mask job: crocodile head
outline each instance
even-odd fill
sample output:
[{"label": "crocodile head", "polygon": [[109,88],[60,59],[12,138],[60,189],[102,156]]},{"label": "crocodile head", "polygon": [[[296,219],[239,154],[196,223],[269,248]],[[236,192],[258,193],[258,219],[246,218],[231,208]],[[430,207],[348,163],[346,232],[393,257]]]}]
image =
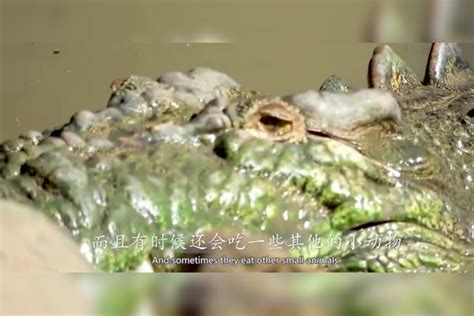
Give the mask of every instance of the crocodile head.
[{"label": "crocodile head", "polygon": [[399,105],[391,93],[377,89],[366,89],[355,92],[340,93],[318,92],[313,90],[277,98],[262,96],[255,92],[247,93],[238,92],[230,96],[213,99],[198,114],[194,116],[185,129],[190,134],[217,131],[232,127],[253,132],[257,136],[273,141],[288,142],[294,143],[305,142],[308,138],[327,137],[349,142],[358,145],[358,141],[370,131],[379,130],[377,131],[389,130],[400,122],[401,116]]},{"label": "crocodile head", "polygon": [[[323,92],[310,91],[283,97],[265,97],[245,90],[225,74],[203,68],[197,68],[186,73],[167,73],[156,80],[135,76],[114,82],[112,95],[107,108],[96,113],[85,111],[78,113],[63,127],[44,133],[30,132],[3,144],[0,156],[0,196],[32,203],[69,230],[79,242],[86,257],[106,271],[122,271],[135,268],[144,261],[167,257],[218,260],[224,255],[242,260],[238,265],[226,264],[206,265],[203,269],[215,267],[246,268],[274,267],[335,271],[470,271],[471,245],[465,230],[466,224],[462,204],[453,203],[440,189],[411,170],[404,170],[388,156],[378,155],[378,147],[370,148],[373,130],[391,130],[387,133],[377,133],[394,154],[405,158],[412,153],[396,143],[404,121],[405,95],[386,91],[388,87],[352,92],[338,79],[331,77],[323,86]],[[179,270],[186,266],[169,260],[153,268]],[[252,262],[251,258],[278,257],[277,265]],[[456,187],[465,198],[471,195],[461,187]],[[304,264],[284,258],[302,258]]]}]

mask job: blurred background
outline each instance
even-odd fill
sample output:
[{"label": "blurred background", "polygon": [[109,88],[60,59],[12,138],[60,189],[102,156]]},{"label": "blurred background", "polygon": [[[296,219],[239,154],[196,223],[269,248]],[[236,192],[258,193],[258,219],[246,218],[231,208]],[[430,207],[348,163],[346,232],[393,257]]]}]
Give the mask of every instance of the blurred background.
[{"label": "blurred background", "polygon": [[282,316],[401,316],[471,316],[474,307],[472,300],[473,275],[453,274],[383,274],[315,273],[309,274],[259,273],[156,274],[42,274],[9,274],[7,280],[16,288],[30,280],[30,286],[18,294],[18,300],[3,301],[2,315],[88,315],[115,316],[119,315],[142,316],[214,316],[229,315]]},{"label": "blurred background", "polygon": [[[0,142],[29,129],[41,130],[63,124],[76,112],[83,109],[96,110],[104,107],[110,94],[109,84],[115,79],[135,74],[156,77],[169,70],[185,70],[198,66],[206,66],[228,73],[245,87],[276,95],[316,88],[331,74],[337,74],[355,88],[365,87],[368,62],[377,43],[390,43],[422,80],[431,41],[459,41],[467,59],[474,63],[474,28],[472,20],[474,0],[332,0],[320,1],[282,0],[156,0],[0,0],[0,73]],[[270,274],[224,275],[165,275],[63,274],[76,271],[61,261],[56,269],[29,273],[27,267],[17,266],[14,271],[2,271],[1,313],[133,315],[221,315],[225,314],[282,315],[473,315],[473,275],[394,275],[314,274],[274,275]],[[28,263],[41,269],[40,261]],[[17,300],[7,299],[12,292]],[[74,306],[65,303],[75,301]]]},{"label": "blurred background", "polygon": [[472,19],[474,1],[468,0],[325,0],[321,1],[283,0],[155,0],[1,0],[1,70],[0,141],[13,137],[29,129],[41,130],[63,124],[76,112],[83,109],[96,110],[104,107],[110,94],[109,85],[112,80],[134,74],[156,77],[169,70],[185,70],[198,66],[207,66],[227,73],[246,87],[270,94],[284,94],[318,87],[331,74],[339,75],[356,88],[365,87],[368,61],[377,42],[390,43],[422,79],[431,40],[460,41],[467,59],[474,60],[474,33]]}]

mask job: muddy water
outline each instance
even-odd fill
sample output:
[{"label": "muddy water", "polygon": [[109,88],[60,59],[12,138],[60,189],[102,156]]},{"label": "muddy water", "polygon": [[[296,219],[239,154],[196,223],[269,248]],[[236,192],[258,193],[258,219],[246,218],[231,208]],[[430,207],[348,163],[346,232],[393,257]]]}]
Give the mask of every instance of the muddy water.
[{"label": "muddy water", "polygon": [[[2,0],[1,23],[2,28],[1,65],[0,141],[15,136],[25,130],[34,129],[41,130],[61,125],[74,113],[82,109],[96,110],[104,107],[110,94],[109,85],[112,80],[133,74],[155,77],[168,70],[184,70],[197,66],[206,66],[228,73],[244,86],[271,94],[283,94],[318,87],[330,74],[338,74],[355,87],[365,87],[368,61],[376,44],[359,42],[358,35],[363,33],[368,10],[364,5],[353,6],[329,5],[327,1],[316,6],[306,1],[296,6],[287,1],[262,1],[252,4],[247,1],[154,1],[62,1]],[[416,43],[412,44],[392,44],[393,48],[409,63],[421,78],[430,44]],[[463,49],[470,60],[474,62],[474,44],[463,44]]]}]

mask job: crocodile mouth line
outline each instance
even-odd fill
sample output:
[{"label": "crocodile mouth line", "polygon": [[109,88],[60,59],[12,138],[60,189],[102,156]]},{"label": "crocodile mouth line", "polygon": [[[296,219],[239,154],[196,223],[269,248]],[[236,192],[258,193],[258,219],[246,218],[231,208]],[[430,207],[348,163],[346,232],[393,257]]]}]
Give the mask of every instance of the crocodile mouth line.
[{"label": "crocodile mouth line", "polygon": [[380,225],[382,225],[390,223],[401,223],[400,221],[390,220],[384,220],[380,221],[373,221],[369,222],[353,227],[346,231],[347,233],[355,231],[359,231],[361,230],[379,226]]},{"label": "crocodile mouth line", "polygon": [[474,263],[474,248],[469,241],[454,239],[439,232],[411,222],[389,220],[385,221],[374,221],[348,229],[342,232],[342,245],[353,243],[351,248],[345,247],[341,250],[333,248],[327,254],[339,257],[343,263],[339,266],[327,268],[332,271],[402,272],[439,272],[448,271],[467,272]]},{"label": "crocodile mouth line", "polygon": [[440,232],[426,227],[416,223],[396,220],[385,220],[381,221],[373,221],[347,229],[342,233],[342,237],[347,238],[353,235],[368,234],[363,240],[367,240],[371,238],[372,234],[377,234],[381,237],[380,235],[386,234],[392,237],[400,238],[403,243],[421,242],[435,246],[446,250],[447,251],[453,251],[458,253],[465,257],[474,257],[474,249],[471,245],[470,241],[457,239],[447,236]]}]

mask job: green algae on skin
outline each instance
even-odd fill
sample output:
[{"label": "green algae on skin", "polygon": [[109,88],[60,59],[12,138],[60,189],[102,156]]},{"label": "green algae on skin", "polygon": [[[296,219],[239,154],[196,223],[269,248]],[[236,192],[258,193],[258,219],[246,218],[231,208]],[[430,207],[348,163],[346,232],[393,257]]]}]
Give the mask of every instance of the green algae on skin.
[{"label": "green algae on skin", "polygon": [[[17,190],[27,192],[31,199],[60,223],[66,226],[83,245],[83,249],[102,270],[109,271],[127,271],[146,259],[151,246],[150,236],[166,233],[180,233],[187,237],[198,231],[205,232],[218,227],[236,227],[246,232],[285,233],[301,232],[316,233],[325,238],[369,221],[381,220],[383,211],[380,206],[400,200],[399,206],[413,199],[413,211],[390,213],[394,220],[412,220],[424,224],[449,223],[445,220],[434,218],[421,220],[426,213],[418,212],[419,202],[416,193],[395,187],[386,174],[345,144],[312,140],[305,144],[270,143],[241,132],[231,131],[218,137],[214,149],[205,144],[200,148],[186,143],[162,142],[146,147],[130,147],[121,155],[107,151],[77,157],[74,152],[64,147],[59,151],[52,147],[26,163],[21,176],[17,178]],[[148,237],[142,252],[129,249],[93,249],[89,246],[101,235],[109,243],[114,242],[118,235],[133,236],[137,234]],[[346,247],[342,249],[321,249],[318,254],[346,256],[354,251]],[[294,255],[302,254],[315,255],[314,250],[293,250]],[[422,195],[421,201],[433,198]],[[434,210],[428,204],[423,210]],[[376,270],[377,266],[368,264],[370,268]],[[363,204],[360,199],[367,199]]]},{"label": "green algae on skin", "polygon": [[[275,182],[280,183],[284,187],[297,185],[303,194],[308,194],[318,200],[332,212],[331,221],[333,227],[340,231],[361,225],[367,222],[386,221],[412,221],[423,224],[432,229],[441,229],[447,234],[453,234],[453,226],[441,201],[432,194],[426,193],[413,186],[397,188],[395,183],[391,185],[387,175],[383,174],[384,170],[369,169],[362,159],[358,159],[359,154],[354,150],[352,155],[337,155],[344,152],[345,144],[339,143],[340,150],[328,147],[325,143],[314,141],[297,146],[290,144],[268,143],[260,139],[243,136],[241,131],[240,135],[223,135],[217,146],[218,152],[239,167],[263,175],[267,175]],[[370,174],[364,170],[370,170]],[[328,158],[324,157],[325,152]]]},{"label": "green algae on skin", "polygon": [[[174,72],[163,75],[157,80],[136,76],[115,82],[107,108],[98,112],[82,111],[74,115],[69,123],[51,131],[26,133],[20,137],[2,144],[0,151],[0,198],[9,198],[32,204],[69,231],[79,243],[86,258],[105,271],[132,271],[152,255],[179,257],[189,255],[183,248],[157,249],[155,237],[165,235],[177,236],[186,242],[198,235],[226,231],[261,237],[266,241],[275,234],[286,235],[300,234],[305,241],[311,238],[334,241],[320,247],[300,246],[287,249],[287,256],[336,257],[339,263],[312,267],[332,271],[466,271],[472,267],[472,247],[459,227],[459,214],[470,188],[465,177],[459,181],[458,169],[469,163],[464,123],[455,124],[457,111],[446,126],[438,118],[445,114],[427,115],[420,121],[416,108],[440,95],[444,97],[432,108],[439,109],[453,92],[443,90],[443,85],[461,80],[446,80],[435,90],[412,82],[411,74],[394,54],[385,48],[378,51],[374,59],[372,83],[379,88],[397,90],[388,102],[359,102],[360,109],[351,109],[348,103],[343,106],[354,116],[341,118],[331,107],[322,113],[332,120],[340,131],[351,131],[362,120],[390,119],[401,127],[402,134],[380,134],[381,139],[389,141],[387,150],[374,151],[368,146],[356,149],[340,139],[314,136],[306,124],[319,122],[280,98],[265,98],[254,92],[244,90],[228,76],[206,68],[197,68],[186,73]],[[338,90],[338,95],[324,93],[324,101],[332,104],[371,92],[351,92],[341,80],[333,78],[327,82],[325,90]],[[446,169],[447,164],[457,167],[443,179],[455,192],[451,195],[444,194],[440,182],[433,181],[434,170]],[[375,241],[392,245],[395,235],[400,243],[396,249],[373,247]],[[418,155],[427,158],[422,166],[404,163]],[[218,112],[225,124],[206,119]],[[440,127],[431,142],[426,131]],[[120,242],[128,245],[139,242],[140,247],[116,247]],[[388,92],[376,91],[376,95],[387,101]],[[404,112],[400,123],[397,101]],[[179,271],[177,266],[165,266],[164,270]],[[407,93],[407,84],[414,88],[412,95]],[[323,131],[332,132],[325,126],[315,126]],[[449,70],[449,76],[457,78],[457,72]],[[402,137],[400,142],[390,142],[394,137]],[[422,144],[427,150],[418,150]]]}]

